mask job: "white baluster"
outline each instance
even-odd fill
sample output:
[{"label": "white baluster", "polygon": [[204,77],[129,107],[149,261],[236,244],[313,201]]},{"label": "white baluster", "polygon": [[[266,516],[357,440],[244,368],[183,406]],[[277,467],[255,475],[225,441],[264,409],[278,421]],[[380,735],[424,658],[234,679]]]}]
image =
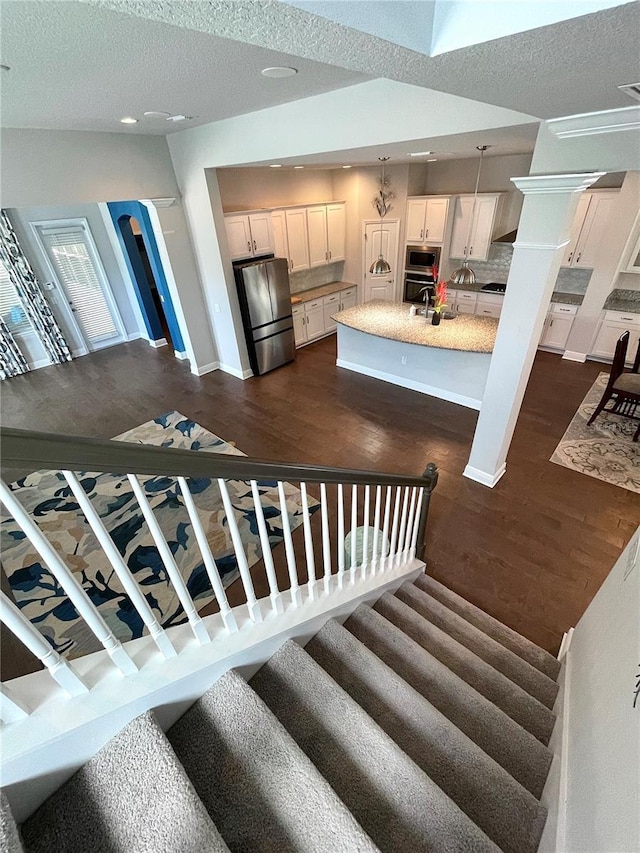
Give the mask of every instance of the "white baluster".
[{"label": "white baluster", "polygon": [[125,676],[137,672],[137,667],[111,631],[98,610],[91,601],[75,575],[66,565],[48,540],[3,481],[0,481],[0,498],[42,558],[50,571],[61,586],[81,617],[104,647],[115,664]]},{"label": "white baluster", "polygon": [[261,502],[257,481],[251,480],[250,482],[256,515],[263,559],[264,564],[270,590],[270,597],[273,611],[276,615],[284,613],[284,607],[281,594],[278,587],[274,564],[263,509]]},{"label": "white baluster", "polygon": [[251,620],[256,623],[263,621],[259,604],[256,599],[254,589],[242,540],[237,524],[234,511],[225,480],[219,477],[218,482],[221,494],[238,567],[247,600],[247,607]]},{"label": "white baluster", "polygon": [[403,490],[403,499],[402,512],[400,518],[400,528],[397,545],[396,565],[400,565],[402,553],[404,549],[404,544],[407,522],[409,487],[405,487]]},{"label": "white baluster", "polygon": [[371,571],[374,575],[378,568],[378,548],[380,532],[379,529],[381,505],[381,486],[377,486],[376,491],[374,515],[374,527],[372,547]]},{"label": "white baluster", "polygon": [[303,525],[305,552],[308,576],[308,580],[309,600],[314,600],[316,589],[316,580],[315,561],[311,529],[306,484],[301,481],[300,488],[302,498],[303,516]]},{"label": "white baluster", "polygon": [[160,526],[150,505],[140,482],[134,474],[127,474],[128,478],[161,559],[187,618],[194,635],[200,644],[210,643],[210,638],[202,620],[198,614],[193,601]]},{"label": "white baluster", "polygon": [[122,556],[116,547],[102,520],[82,486],[75,473],[68,471],[62,471],[90,526],[105,554],[111,566],[117,575],[125,591],[147,628],[158,648],[165,658],[175,657],[177,653],[164,630],[157,620],[138,584],[134,579]]},{"label": "white baluster", "polygon": [[184,501],[201,554],[206,571],[217,601],[224,624],[227,630],[231,633],[238,631],[236,619],[230,607],[215,560],[209,546],[206,534],[201,521],[186,479],[182,477],[177,477]]},{"label": "white baluster", "polygon": [[424,486],[419,489],[418,503],[417,504],[415,518],[411,541],[411,558],[415,557],[421,510],[424,492]]},{"label": "white baluster", "polygon": [[5,724],[9,724],[27,719],[30,713],[29,707],[23,702],[17,699],[10,689],[4,685],[0,685],[0,720]]},{"label": "white baluster", "polygon": [[357,553],[356,548],[357,543],[356,541],[357,537],[356,533],[357,529],[357,485],[352,485],[351,502],[350,555],[350,583],[352,586],[355,582]]},{"label": "white baluster", "polygon": [[[385,558],[384,551],[388,541],[390,514],[390,510],[392,499],[392,487],[387,485],[385,500],[385,506],[383,528],[383,532],[381,550],[380,567],[383,572],[388,566],[388,556]],[[388,555],[391,552],[387,552]]]},{"label": "white baluster", "polygon": [[7,627],[29,650],[36,657],[42,662],[56,682],[72,696],[78,696],[89,691],[87,687],[71,666],[48,642],[31,622],[24,615],[21,611],[4,593],[0,591],[0,619]]},{"label": "white baluster", "polygon": [[323,542],[324,588],[325,593],[329,593],[331,578],[331,549],[329,529],[328,509],[326,485],[323,482],[320,486],[321,492],[322,538]]},{"label": "white baluster", "polygon": [[410,552],[411,540],[413,531],[414,517],[418,490],[416,486],[411,489],[411,501],[403,552],[404,552],[404,558],[405,562],[411,558]]},{"label": "white baluster", "polygon": [[361,567],[362,576],[363,580],[366,576],[366,568],[368,561],[369,522],[370,502],[370,486],[366,484],[365,488],[363,518],[363,555]]},{"label": "white baluster", "polygon": [[344,581],[345,567],[345,539],[344,516],[344,502],[343,485],[339,484],[337,490],[338,538],[337,551],[338,573],[338,588],[342,590]]},{"label": "white baluster", "polygon": [[295,554],[291,532],[289,519],[283,482],[278,480],[278,490],[281,513],[282,528],[284,540],[286,558],[290,581],[290,594],[294,607],[300,606],[302,602],[296,563]]},{"label": "white baluster", "polygon": [[395,492],[395,498],[392,528],[390,553],[388,563],[389,567],[392,567],[395,563],[397,539],[399,512],[402,491],[401,487],[396,487]]}]

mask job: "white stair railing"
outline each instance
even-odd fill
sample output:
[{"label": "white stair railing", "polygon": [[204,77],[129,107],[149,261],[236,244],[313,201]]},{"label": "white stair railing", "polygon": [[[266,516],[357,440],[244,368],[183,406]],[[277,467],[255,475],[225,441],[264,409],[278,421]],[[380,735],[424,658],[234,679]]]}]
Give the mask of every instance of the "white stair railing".
[{"label": "white stair railing", "polygon": [[[121,473],[127,478],[193,636],[202,647],[217,643],[220,629],[227,636],[238,634],[267,618],[277,620],[305,608],[337,594],[355,596],[361,584],[385,584],[385,575],[420,564],[430,495],[438,479],[434,465],[421,477],[264,462],[247,458],[2,430],[4,464],[61,470],[101,548],[107,564],[113,569],[161,656],[154,663],[183,654],[172,639],[178,629],[162,627],[75,471],[84,470]],[[139,478],[145,475],[175,478],[194,536],[196,549],[220,610],[221,626],[210,633],[192,598]],[[0,500],[27,537],[78,612],[123,675],[135,676],[137,640],[122,643],[114,634],[72,570],[10,488],[0,481]],[[228,528],[246,603],[232,609],[208,537],[189,487],[188,477],[208,477],[218,484],[224,509],[222,524]],[[0,617],[7,628],[39,660],[58,685],[74,698],[91,691],[96,682],[83,678],[4,592],[0,597]],[[268,598],[258,599],[228,485],[231,480],[244,482],[250,487],[262,559],[269,590]],[[261,479],[277,485],[286,582],[280,583],[261,496]],[[5,685],[0,693],[0,720],[11,724],[29,715],[31,709]],[[292,532],[286,493],[288,481],[299,485],[302,523],[297,546]],[[349,537],[345,536],[345,512],[344,487],[350,483]],[[315,523],[321,546],[320,578],[316,567],[313,528]],[[308,583],[300,585],[298,564],[305,563]],[[146,652],[139,664],[147,667],[151,659]],[[319,503],[308,489],[312,486],[318,489]],[[347,559],[349,583],[345,583]]]}]

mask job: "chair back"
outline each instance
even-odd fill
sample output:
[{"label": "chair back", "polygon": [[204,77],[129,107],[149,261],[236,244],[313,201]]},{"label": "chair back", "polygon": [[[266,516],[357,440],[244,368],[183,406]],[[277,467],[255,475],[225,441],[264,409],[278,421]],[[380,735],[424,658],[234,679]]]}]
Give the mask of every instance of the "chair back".
[{"label": "chair back", "polygon": [[627,351],[630,336],[630,332],[626,330],[617,341],[607,387],[611,388],[624,371]]}]

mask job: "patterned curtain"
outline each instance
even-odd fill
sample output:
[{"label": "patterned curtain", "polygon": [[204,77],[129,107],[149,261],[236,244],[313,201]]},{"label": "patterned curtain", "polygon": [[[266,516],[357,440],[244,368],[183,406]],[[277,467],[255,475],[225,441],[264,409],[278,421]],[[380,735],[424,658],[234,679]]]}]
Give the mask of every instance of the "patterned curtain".
[{"label": "patterned curtain", "polygon": [[24,357],[3,318],[0,315],[0,379],[6,379],[26,372],[30,369]]},{"label": "patterned curtain", "polygon": [[53,364],[61,363],[72,360],[72,355],[60,328],[45,298],[40,289],[35,275],[19,244],[14,229],[4,209],[0,213],[0,257],[8,272],[27,315],[34,329]]}]

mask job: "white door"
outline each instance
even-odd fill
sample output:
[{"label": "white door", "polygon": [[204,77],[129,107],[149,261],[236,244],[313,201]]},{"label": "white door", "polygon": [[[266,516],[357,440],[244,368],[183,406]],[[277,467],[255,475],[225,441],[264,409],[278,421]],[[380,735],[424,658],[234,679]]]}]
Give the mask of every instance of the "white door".
[{"label": "white door", "polygon": [[324,316],[324,308],[322,300],[315,300],[305,304],[306,332],[306,336],[309,341],[321,336],[325,333]]},{"label": "white door", "polygon": [[[398,269],[398,240],[399,224],[397,220],[385,221],[381,222],[371,222],[365,224],[364,239],[364,289],[363,302],[367,302],[373,299],[383,299],[393,302],[396,298],[396,281],[402,280],[402,271]],[[390,265],[391,269],[390,273],[380,276],[372,275],[369,270],[371,266],[381,253]]]},{"label": "white door", "polygon": [[235,216],[233,217],[225,217],[225,225],[228,243],[232,260],[247,258],[253,255],[250,230],[248,216]]},{"label": "white door", "polygon": [[289,268],[291,273],[292,272],[309,268],[309,252],[307,228],[307,211],[305,208],[285,210],[290,263]]},{"label": "white door", "polygon": [[329,261],[340,261],[345,260],[346,254],[346,225],[345,204],[333,204],[327,206],[327,238],[329,257]]},{"label": "white door", "polygon": [[125,340],[124,328],[103,267],[87,224],[85,220],[67,220],[59,223],[33,223],[35,229],[58,284],[72,313],[73,322],[78,330],[86,349],[91,351],[116,344]]},{"label": "white door", "polygon": [[289,253],[287,239],[285,211],[275,211],[271,213],[271,221],[273,237],[274,252],[275,256],[289,260]]},{"label": "white door", "polygon": [[254,255],[273,254],[273,243],[271,227],[271,216],[269,212],[258,214],[253,214],[249,215],[249,221]]},{"label": "white door", "polygon": [[615,204],[618,194],[593,193],[576,248],[573,264],[582,267],[593,268],[601,254],[604,243],[604,238],[615,209]]},{"label": "white door", "polygon": [[427,203],[425,199],[410,199],[407,203],[406,232],[405,238],[407,243],[421,243],[424,238],[425,216],[426,207]]},{"label": "white door", "polygon": [[428,198],[426,202],[425,229],[425,241],[429,243],[442,243],[444,238],[449,202],[449,198]]},{"label": "white door", "polygon": [[471,220],[473,205],[473,197],[469,196],[458,197],[455,202],[453,228],[449,256],[452,258],[464,258],[467,241],[469,237],[469,227]]},{"label": "white door", "polygon": [[309,266],[313,267],[326,265],[328,261],[327,232],[327,215],[326,206],[321,206],[311,207],[307,208],[307,219],[309,250]]},{"label": "white door", "polygon": [[570,234],[570,240],[568,244],[565,248],[565,252],[561,264],[563,266],[569,266],[573,258],[578,238],[580,234],[591,198],[591,195],[583,192],[579,199],[575,215],[572,224]]}]

